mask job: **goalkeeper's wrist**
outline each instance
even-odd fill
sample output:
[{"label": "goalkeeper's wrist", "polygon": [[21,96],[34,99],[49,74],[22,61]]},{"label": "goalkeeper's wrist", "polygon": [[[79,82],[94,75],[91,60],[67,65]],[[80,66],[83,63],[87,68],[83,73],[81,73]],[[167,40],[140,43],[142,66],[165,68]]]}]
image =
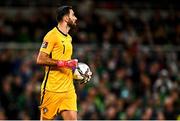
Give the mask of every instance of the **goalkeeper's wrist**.
[{"label": "goalkeeper's wrist", "polygon": [[73,59],[73,60],[64,61],[64,60],[57,61],[57,66],[60,67],[66,67],[71,68],[73,68],[71,69],[76,68],[78,61],[77,59]]},{"label": "goalkeeper's wrist", "polygon": [[59,67],[67,67],[68,64],[67,61],[59,60],[61,61],[57,61],[56,65]]}]

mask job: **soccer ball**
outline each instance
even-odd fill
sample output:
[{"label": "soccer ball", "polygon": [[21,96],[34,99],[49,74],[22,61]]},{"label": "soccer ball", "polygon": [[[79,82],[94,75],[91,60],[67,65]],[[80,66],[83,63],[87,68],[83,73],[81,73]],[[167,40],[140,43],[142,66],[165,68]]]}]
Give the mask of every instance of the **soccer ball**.
[{"label": "soccer ball", "polygon": [[74,71],[73,78],[77,80],[82,80],[86,78],[86,77],[89,78],[91,77],[88,77],[92,75],[92,71],[91,73],[89,66],[87,64],[79,62],[76,69]]}]

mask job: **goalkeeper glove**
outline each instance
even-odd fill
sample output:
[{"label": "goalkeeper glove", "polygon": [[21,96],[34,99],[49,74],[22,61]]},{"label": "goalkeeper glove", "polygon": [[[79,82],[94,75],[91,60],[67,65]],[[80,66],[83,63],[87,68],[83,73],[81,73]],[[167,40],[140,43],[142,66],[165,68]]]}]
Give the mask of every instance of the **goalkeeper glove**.
[{"label": "goalkeeper glove", "polygon": [[65,67],[73,69],[73,70],[77,67],[78,61],[77,59],[71,59],[73,60],[63,61],[65,60],[57,61],[57,66],[60,67]]}]

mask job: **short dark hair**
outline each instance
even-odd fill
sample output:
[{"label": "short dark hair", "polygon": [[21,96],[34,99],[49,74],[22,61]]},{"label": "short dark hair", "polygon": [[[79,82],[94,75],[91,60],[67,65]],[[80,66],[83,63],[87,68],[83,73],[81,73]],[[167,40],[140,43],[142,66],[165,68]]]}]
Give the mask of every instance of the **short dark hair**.
[{"label": "short dark hair", "polygon": [[58,7],[56,11],[56,18],[57,22],[61,21],[63,17],[64,16],[68,14],[69,14],[69,10],[72,9],[72,6],[60,6],[62,7]]}]

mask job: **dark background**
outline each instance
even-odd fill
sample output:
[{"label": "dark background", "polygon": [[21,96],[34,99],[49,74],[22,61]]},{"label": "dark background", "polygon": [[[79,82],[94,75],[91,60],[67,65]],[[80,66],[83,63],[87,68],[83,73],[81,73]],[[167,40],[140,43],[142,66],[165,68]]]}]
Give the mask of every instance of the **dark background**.
[{"label": "dark background", "polygon": [[[75,82],[78,96],[78,119],[95,120],[126,120],[141,119],[148,120],[152,119],[157,120],[163,119],[168,120],[173,120],[180,119],[180,55],[180,21],[179,0],[150,0],[138,0],[134,1],[128,0],[79,0],[73,1],[67,0],[66,2],[58,0],[1,0],[0,3],[0,119],[18,119],[22,120],[33,119],[39,119],[39,113],[40,87],[44,74],[43,68],[35,64],[36,58],[44,36],[47,32],[57,25],[55,18],[55,11],[58,6],[63,5],[72,5],[78,20],[78,26],[76,30],[71,32],[73,38],[74,50],[73,58],[77,58],[81,62],[87,63],[90,67],[93,73],[91,81],[86,85],[80,85]],[[61,120],[61,117],[56,118]]]}]

